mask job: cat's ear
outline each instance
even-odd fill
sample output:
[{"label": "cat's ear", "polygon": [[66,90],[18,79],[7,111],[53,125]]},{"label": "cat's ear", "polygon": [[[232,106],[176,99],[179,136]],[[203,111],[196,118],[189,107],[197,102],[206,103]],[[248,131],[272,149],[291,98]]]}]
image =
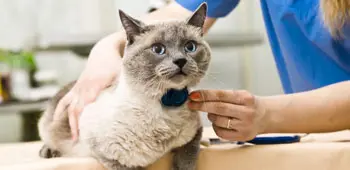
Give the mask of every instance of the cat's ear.
[{"label": "cat's ear", "polygon": [[128,41],[131,43],[134,41],[134,37],[142,33],[143,32],[143,28],[144,24],[140,21],[131,17],[121,10],[119,10],[119,16],[123,27],[126,33]]},{"label": "cat's ear", "polygon": [[206,18],[207,10],[207,3],[205,2],[201,4],[195,11],[192,16],[188,19],[187,24],[197,27],[203,28],[204,23]]}]

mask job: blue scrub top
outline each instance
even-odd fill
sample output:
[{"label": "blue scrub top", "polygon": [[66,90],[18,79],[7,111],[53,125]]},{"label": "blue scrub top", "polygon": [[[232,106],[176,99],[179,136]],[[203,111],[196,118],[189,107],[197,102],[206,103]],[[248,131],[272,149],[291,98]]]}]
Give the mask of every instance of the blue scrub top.
[{"label": "blue scrub top", "polygon": [[[319,10],[319,0],[261,0],[261,6],[268,36],[285,93],[301,92],[318,88],[345,80],[350,80],[350,23],[343,28],[344,38],[338,39],[333,39],[328,30],[324,27]],[[208,17],[217,18],[223,17],[230,13],[237,5],[240,0],[175,0],[185,8],[193,11],[203,2],[207,2],[208,6]],[[236,25],[232,22],[232,26]]]}]

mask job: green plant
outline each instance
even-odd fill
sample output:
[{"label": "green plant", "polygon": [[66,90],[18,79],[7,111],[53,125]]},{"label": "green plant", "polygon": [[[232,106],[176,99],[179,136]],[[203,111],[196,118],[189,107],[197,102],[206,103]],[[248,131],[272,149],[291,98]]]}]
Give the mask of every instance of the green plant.
[{"label": "green plant", "polygon": [[9,64],[8,53],[8,51],[1,49],[0,50],[0,62],[7,64]]},{"label": "green plant", "polygon": [[37,68],[35,60],[34,53],[29,51],[22,51],[21,54],[24,58],[24,59],[28,64],[30,70],[37,70]]},{"label": "green plant", "polygon": [[37,69],[34,57],[34,53],[30,51],[21,51],[17,52],[4,50],[5,49],[0,49],[0,62],[2,62],[8,65],[12,68],[18,68],[30,70],[37,70]]}]

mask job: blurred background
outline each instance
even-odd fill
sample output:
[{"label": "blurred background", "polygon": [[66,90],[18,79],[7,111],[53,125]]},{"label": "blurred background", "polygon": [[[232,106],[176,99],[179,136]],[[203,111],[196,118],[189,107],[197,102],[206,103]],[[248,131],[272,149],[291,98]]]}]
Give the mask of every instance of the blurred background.
[{"label": "blurred background", "polygon": [[[117,10],[121,9],[135,17],[142,15],[157,7],[164,5],[165,1],[159,0],[58,0],[0,0],[0,117],[0,143],[38,140],[37,129],[37,120],[48,98],[55,94],[61,86],[77,78],[84,67],[91,47],[101,38],[121,28]],[[259,0],[246,0],[240,2],[237,8],[227,17],[219,20],[210,31],[206,38],[213,51],[213,59],[208,75],[198,88],[242,89],[246,89],[257,95],[272,95],[282,93],[282,89],[271,51],[266,37],[264,25],[261,14]],[[203,120],[205,125],[209,125],[204,115]]]}]

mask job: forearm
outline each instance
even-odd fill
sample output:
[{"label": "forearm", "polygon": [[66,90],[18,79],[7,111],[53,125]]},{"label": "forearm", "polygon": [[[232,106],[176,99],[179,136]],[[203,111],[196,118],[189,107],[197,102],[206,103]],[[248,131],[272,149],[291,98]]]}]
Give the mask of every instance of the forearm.
[{"label": "forearm", "polygon": [[267,122],[264,133],[310,133],[329,132],[347,129],[350,128],[350,81],[347,81],[335,84],[311,91],[287,95],[268,97],[262,97],[262,101],[266,107],[266,118]]},{"label": "forearm", "polygon": [[[120,51],[117,51],[123,49],[123,47],[124,43],[118,43],[123,40],[118,38],[118,37],[124,34],[119,33],[114,33],[99,41],[93,48],[90,53],[90,55],[88,59],[87,64],[85,68],[85,72],[83,72],[82,76],[85,76],[84,73],[89,74],[90,69],[91,70],[98,71],[105,71],[103,70],[109,71],[118,72],[120,68],[119,66],[121,63]],[[97,68],[109,68],[107,69],[95,69]],[[117,48],[118,44],[120,44],[119,47],[118,46]],[[105,74],[110,74],[106,72]]]}]

